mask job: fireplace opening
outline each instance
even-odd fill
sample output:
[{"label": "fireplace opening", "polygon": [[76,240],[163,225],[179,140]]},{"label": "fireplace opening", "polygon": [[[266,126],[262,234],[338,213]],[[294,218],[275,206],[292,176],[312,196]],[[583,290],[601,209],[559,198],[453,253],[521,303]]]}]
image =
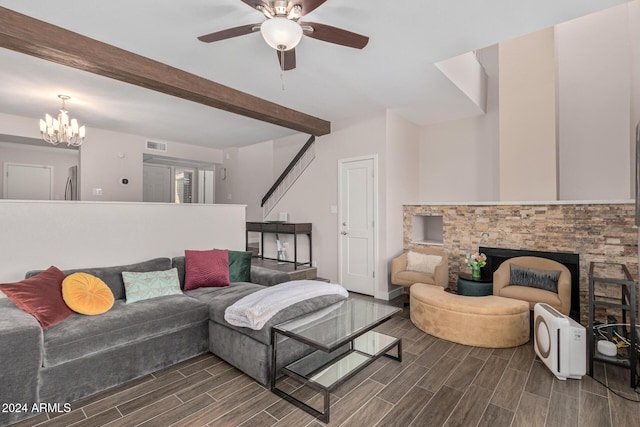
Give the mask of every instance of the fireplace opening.
[{"label": "fireplace opening", "polygon": [[579,254],[564,252],[551,252],[485,247],[479,247],[479,252],[484,253],[487,257],[487,261],[486,265],[482,270],[482,277],[489,279],[493,277],[493,274],[503,262],[511,258],[523,256],[532,256],[550,259],[560,263],[567,267],[571,274],[571,302],[570,317],[580,323],[580,291],[579,287],[580,281],[579,258]]}]

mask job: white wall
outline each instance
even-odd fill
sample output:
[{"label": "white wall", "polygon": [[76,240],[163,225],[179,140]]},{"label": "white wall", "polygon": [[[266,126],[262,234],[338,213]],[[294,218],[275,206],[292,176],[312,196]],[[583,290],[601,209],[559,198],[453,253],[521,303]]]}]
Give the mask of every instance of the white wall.
[{"label": "white wall", "polygon": [[403,252],[404,243],[403,226],[403,204],[416,200],[419,194],[420,180],[419,166],[420,132],[419,127],[407,121],[391,111],[387,111],[386,124],[386,150],[385,154],[386,172],[386,180],[380,191],[380,210],[385,210],[386,223],[380,233],[383,237],[380,244],[383,250],[378,250],[382,262],[377,276],[380,281],[378,288],[381,295],[388,295],[389,299],[399,295],[403,292],[403,288],[391,289],[396,287],[390,285],[390,260]]},{"label": "white wall", "polygon": [[[39,131],[39,118],[37,119],[0,113],[0,134],[13,135],[38,139],[40,139],[41,135]],[[43,144],[46,144],[43,140]]]},{"label": "white wall", "polygon": [[556,69],[554,51],[554,28],[549,28],[499,44],[499,64],[500,70],[499,85],[500,200],[557,200],[557,149],[556,126]]},{"label": "white wall", "polygon": [[[558,111],[557,126],[557,161],[553,160],[556,152],[551,145],[540,146],[539,140],[530,141],[528,148],[521,143],[534,133],[524,130],[517,118],[503,114],[499,121],[497,114],[500,109],[498,98],[500,91],[497,76],[506,71],[492,70],[492,61],[484,57],[492,49],[481,49],[481,60],[489,77],[488,109],[486,115],[428,126],[421,129],[420,160],[420,202],[493,201],[504,199],[499,187],[501,183],[512,188],[511,199],[532,200],[542,196],[531,193],[539,186],[552,192],[553,183],[535,179],[529,168],[547,170],[549,178],[557,174],[558,198],[562,200],[612,200],[633,198],[634,185],[635,149],[632,144],[635,125],[640,118],[640,0],[556,26],[557,92]],[[497,131],[499,122],[504,126],[509,120],[515,133],[519,129],[524,137],[515,139],[515,146],[507,147]],[[535,78],[526,78],[518,89],[534,91]],[[502,169],[496,162],[500,154],[514,166],[512,170]],[[510,177],[514,174],[523,174],[529,177],[524,183]],[[530,55],[532,51],[522,44],[514,49]],[[531,64],[531,69],[520,74],[538,73],[537,64]],[[549,159],[538,159],[542,152],[549,153]],[[550,91],[546,89],[547,99],[551,99]],[[549,130],[547,140],[553,139]],[[548,88],[550,81],[542,82]],[[548,115],[546,122],[553,122]]]},{"label": "white wall", "polygon": [[[378,159],[378,228],[377,243],[378,261],[376,267],[376,298],[387,299],[394,294],[388,283],[388,263],[402,248],[402,204],[418,196],[419,163],[418,159],[419,129],[390,111],[355,122],[334,123],[332,133],[316,139],[316,158],[276,206],[273,212],[289,211],[291,222],[311,222],[313,226],[313,258],[317,263],[319,276],[327,278],[334,282],[338,281],[338,236],[339,232],[337,215],[330,208],[338,206],[338,160],[371,155],[376,155]],[[306,256],[305,238],[300,238],[300,255]],[[264,245],[267,251],[273,249],[273,242]],[[290,243],[289,237],[281,236]]]},{"label": "white wall", "polygon": [[245,207],[241,205],[185,205],[150,203],[35,201],[22,201],[0,200],[0,224],[2,224],[0,258],[5,261],[0,272],[0,283],[21,280],[27,270],[42,269],[54,265],[61,269],[118,265],[138,262],[157,257],[169,257],[183,255],[185,249],[203,250],[216,247],[237,250],[245,250]]},{"label": "white wall", "polygon": [[441,202],[462,201],[487,201],[498,200],[499,196],[498,93],[498,46],[492,46],[482,50],[479,58],[487,74],[487,99],[486,114],[424,127],[420,129],[419,162],[419,201]]},{"label": "white wall", "polygon": [[[338,230],[337,215],[331,212],[331,206],[338,206],[338,160],[372,154],[378,154],[380,158],[384,158],[385,116],[381,115],[354,123],[332,124],[334,128],[331,134],[316,138],[315,159],[275,207],[272,214],[277,216],[277,212],[288,212],[291,222],[311,222],[313,226],[313,256],[318,268],[318,275],[330,279],[333,283],[338,281]],[[300,238],[300,254],[306,254],[305,238]],[[379,163],[379,182],[383,182],[384,165]],[[387,218],[378,218],[382,224]],[[269,249],[265,242],[265,248]]]},{"label": "white wall", "polygon": [[[69,167],[73,166],[78,164],[79,158],[77,150],[62,149],[54,147],[40,147],[9,142],[5,143],[0,140],[0,172],[5,162],[38,165],[44,165],[53,166],[54,190],[54,200],[63,200],[68,176]],[[4,173],[0,173],[0,199],[4,197]]]},{"label": "white wall", "polygon": [[284,171],[291,161],[293,159],[309,138],[309,135],[303,134],[297,134],[292,136],[274,140],[273,165],[273,172],[276,179]]},{"label": "white wall", "polygon": [[222,167],[226,168],[226,175],[227,179],[223,181],[217,180],[216,191],[217,203],[247,204],[247,221],[262,221],[263,219],[260,203],[262,198],[274,182],[273,160],[274,154],[274,144],[271,140],[249,146],[225,150],[223,154],[224,159]]},{"label": "white wall", "polygon": [[556,26],[556,42],[558,69],[559,142],[560,200],[592,200],[625,199],[632,197],[630,163],[631,141],[631,67],[629,6],[625,4]]},{"label": "white wall", "polygon": [[[80,200],[87,201],[142,201],[143,187],[142,183],[143,173],[143,157],[144,139],[138,136],[97,129],[88,129],[85,141],[80,148]],[[124,185],[119,181],[123,178],[127,178],[130,184]]]},{"label": "white wall", "polygon": [[[386,210],[386,257],[390,259],[402,253],[404,244],[403,225],[403,204],[418,199],[420,182],[419,164],[420,128],[395,114],[391,111],[387,111],[386,162],[387,169],[385,185],[383,190],[385,201],[384,206]],[[388,277],[390,271],[380,271],[380,277]]]},{"label": "white wall", "polygon": [[[248,146],[224,150],[223,155],[222,167],[226,169],[226,180],[221,180],[221,173],[216,178],[216,203],[239,203],[247,205],[247,221],[263,221],[263,213],[260,202],[270,188],[309,138],[306,134],[297,134],[292,136],[279,139],[266,141]],[[277,217],[278,211],[274,210],[271,215]],[[252,240],[256,236],[249,236]]]},{"label": "white wall", "polygon": [[[89,129],[87,133],[87,138],[80,148],[81,194],[81,200],[112,201],[143,201],[143,154],[146,153],[181,159],[215,163],[222,163],[222,154],[221,150],[174,142],[167,142],[167,152],[156,152],[147,150],[145,146],[147,138],[142,136],[126,134],[99,129]],[[120,181],[123,177],[129,179],[129,184],[123,186]],[[96,195],[94,189],[102,189],[102,195]]]}]

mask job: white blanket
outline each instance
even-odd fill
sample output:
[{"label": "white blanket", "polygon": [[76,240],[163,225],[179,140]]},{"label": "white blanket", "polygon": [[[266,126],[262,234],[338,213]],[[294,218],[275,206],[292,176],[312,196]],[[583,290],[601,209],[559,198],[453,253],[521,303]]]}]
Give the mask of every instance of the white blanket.
[{"label": "white blanket", "polygon": [[337,294],[348,298],[348,292],[340,285],[311,280],[297,280],[283,283],[263,289],[242,298],[225,309],[225,321],[234,326],[246,327],[256,330],[260,329],[277,313],[293,304],[319,296]]}]

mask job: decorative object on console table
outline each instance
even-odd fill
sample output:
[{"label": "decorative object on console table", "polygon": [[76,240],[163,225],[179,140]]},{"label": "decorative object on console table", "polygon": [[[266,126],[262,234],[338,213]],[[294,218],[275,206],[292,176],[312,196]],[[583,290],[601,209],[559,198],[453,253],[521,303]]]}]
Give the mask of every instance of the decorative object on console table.
[{"label": "decorative object on console table", "polygon": [[485,296],[493,294],[493,285],[492,278],[486,277],[475,277],[468,273],[460,272],[458,273],[457,290],[458,295],[471,296]]},{"label": "decorative object on console table", "polygon": [[472,275],[473,279],[480,279],[481,275],[481,268],[485,266],[487,258],[484,253],[475,252],[473,253],[468,253],[466,257],[466,262],[468,266],[472,268]]},{"label": "decorative object on console table", "polygon": [[285,251],[284,247],[280,240],[279,236],[276,232],[277,255],[278,264],[283,264],[286,262],[286,258]]}]

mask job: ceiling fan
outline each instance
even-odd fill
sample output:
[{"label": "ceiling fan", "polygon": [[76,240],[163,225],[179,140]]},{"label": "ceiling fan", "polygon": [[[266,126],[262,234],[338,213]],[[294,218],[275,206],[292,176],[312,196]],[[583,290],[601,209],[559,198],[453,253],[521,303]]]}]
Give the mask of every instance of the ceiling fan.
[{"label": "ceiling fan", "polygon": [[296,65],[295,48],[301,39],[303,35],[327,42],[354,48],[361,49],[367,45],[369,38],[349,31],[328,25],[310,22],[299,22],[300,18],[311,12],[324,3],[327,0],[240,0],[246,4],[264,14],[268,20],[261,23],[244,25],[212,33],[198,37],[200,41],[208,43],[227,39],[260,31],[266,42],[277,51],[282,71],[294,69]]}]

